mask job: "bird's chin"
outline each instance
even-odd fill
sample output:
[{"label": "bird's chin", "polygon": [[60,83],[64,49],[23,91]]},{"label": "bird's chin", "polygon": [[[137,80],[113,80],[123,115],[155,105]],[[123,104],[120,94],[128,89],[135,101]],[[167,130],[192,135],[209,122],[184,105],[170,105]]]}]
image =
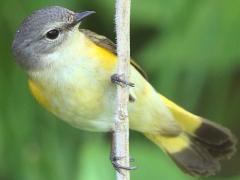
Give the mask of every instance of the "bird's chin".
[{"label": "bird's chin", "polygon": [[17,64],[19,64],[22,69],[28,73],[29,72],[38,71],[44,69],[45,69],[51,66],[51,64],[53,64],[53,62],[50,62],[52,61],[46,59],[46,58],[38,56],[32,56],[31,58],[27,57],[29,58],[26,57],[22,59],[17,60]]},{"label": "bird's chin", "polygon": [[36,68],[38,65],[39,67],[38,62],[37,58],[29,56],[28,57],[26,56],[19,56],[17,57],[16,58],[16,62],[23,70],[28,71],[35,69],[36,69]]}]

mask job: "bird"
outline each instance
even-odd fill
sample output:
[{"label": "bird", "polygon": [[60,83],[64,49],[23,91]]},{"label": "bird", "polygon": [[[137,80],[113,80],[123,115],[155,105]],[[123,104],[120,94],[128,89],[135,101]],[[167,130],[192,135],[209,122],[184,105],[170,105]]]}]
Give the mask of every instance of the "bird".
[{"label": "bird", "polygon": [[[32,14],[25,18],[16,32],[12,45],[12,51],[15,57],[17,63],[23,70],[27,74],[29,87],[32,94],[39,103],[50,112],[72,126],[79,129],[98,132],[110,132],[114,131],[114,113],[116,90],[116,86],[113,82],[122,83],[121,79],[115,75],[117,63],[116,45],[109,39],[90,30],[81,28],[81,22],[87,17],[94,13],[94,11],[75,12],[63,7],[57,6],[52,6],[36,10]],[[128,106],[129,116],[129,123],[130,129],[141,133],[163,150],[176,164],[184,172],[193,176],[207,176],[216,174],[220,170],[221,164],[221,160],[230,159],[236,151],[236,138],[228,128],[189,112],[157,92],[149,82],[146,74],[140,66],[132,60],[130,60],[130,83],[125,83],[131,86],[129,92],[129,102]]]}]

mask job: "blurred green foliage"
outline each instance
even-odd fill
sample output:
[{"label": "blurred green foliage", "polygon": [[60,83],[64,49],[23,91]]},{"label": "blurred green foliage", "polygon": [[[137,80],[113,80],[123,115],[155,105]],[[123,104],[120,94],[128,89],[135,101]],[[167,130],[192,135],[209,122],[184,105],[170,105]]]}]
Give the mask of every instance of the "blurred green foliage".
[{"label": "blurred green foliage", "polygon": [[[146,71],[149,75],[151,83],[163,94],[189,110],[227,126],[239,137],[240,97],[240,9],[240,0],[203,0],[199,1],[185,0],[155,0],[141,1],[133,0],[132,5],[132,13],[131,34],[132,56]],[[86,27],[114,39],[114,0],[44,0],[40,1],[14,0],[0,1],[0,180],[95,180],[99,179],[110,180],[114,179],[114,171],[109,161],[110,138],[107,134],[85,132],[75,129],[60,121],[38,105],[29,93],[27,86],[27,77],[15,63],[11,53],[11,44],[15,31],[22,20],[34,10],[51,5],[60,5],[76,11],[89,10],[94,10],[98,13],[88,19],[82,24]],[[169,180],[182,180],[195,179],[182,173],[166,155],[159,149],[148,141],[139,133],[131,132],[131,154],[136,160],[138,170],[132,172],[132,180],[156,180],[160,179]],[[206,178],[215,180],[228,179],[235,180],[240,179],[240,155],[238,154],[230,161],[224,162],[223,169],[217,176]]]}]

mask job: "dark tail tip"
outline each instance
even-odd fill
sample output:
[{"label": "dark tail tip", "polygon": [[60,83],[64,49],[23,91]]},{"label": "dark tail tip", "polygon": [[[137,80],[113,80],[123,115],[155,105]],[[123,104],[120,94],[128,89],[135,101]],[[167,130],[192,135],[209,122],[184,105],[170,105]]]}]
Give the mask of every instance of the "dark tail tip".
[{"label": "dark tail tip", "polygon": [[192,141],[192,142],[191,146],[179,152],[172,154],[170,154],[170,156],[183,171],[188,174],[194,176],[208,176],[215,175],[221,168],[219,161],[212,157],[211,155],[206,149],[196,142]]},{"label": "dark tail tip", "polygon": [[187,135],[190,141],[190,146],[176,153],[170,154],[171,157],[182,170],[189,174],[193,176],[207,176],[214,175],[221,169],[220,160],[230,159],[236,151],[236,145],[237,141],[235,137],[230,130],[217,124],[204,119],[203,120],[201,126],[193,133]]},{"label": "dark tail tip", "polygon": [[194,138],[202,144],[214,158],[221,159],[228,159],[232,157],[232,156],[236,151],[236,145],[237,141],[236,137],[232,134],[230,130],[224,127],[217,124],[204,119],[203,118],[203,122],[201,126],[196,130],[194,134]]}]

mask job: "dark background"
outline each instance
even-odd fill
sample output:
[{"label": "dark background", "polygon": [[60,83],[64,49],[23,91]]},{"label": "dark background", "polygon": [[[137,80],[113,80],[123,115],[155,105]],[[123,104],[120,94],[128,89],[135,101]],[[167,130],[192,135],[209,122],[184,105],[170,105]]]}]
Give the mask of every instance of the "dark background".
[{"label": "dark background", "polygon": [[[201,0],[197,1],[189,0],[132,0],[131,44],[132,57],[145,69],[153,86],[163,94],[189,110],[229,127],[239,137],[240,111],[240,0]],[[107,180],[114,179],[114,172],[109,161],[110,135],[99,133],[90,133],[75,129],[59,120],[39,106],[29,93],[27,85],[27,78],[23,71],[15,64],[11,52],[11,44],[15,32],[22,20],[34,10],[51,5],[60,5],[76,11],[94,10],[98,13],[84,21],[83,26],[105,35],[114,40],[115,36],[114,29],[114,0],[44,0],[38,1],[16,0],[0,1],[0,180],[95,180],[100,179]],[[137,133],[131,131],[131,154],[136,160],[137,170],[132,172],[132,180],[156,180],[160,179],[169,180],[183,180],[194,179],[182,173],[167,156],[153,144]],[[202,178],[197,179],[212,179],[217,180],[226,179],[235,180],[240,179],[240,156],[238,153],[232,160],[223,162],[223,170],[216,177]]]}]

